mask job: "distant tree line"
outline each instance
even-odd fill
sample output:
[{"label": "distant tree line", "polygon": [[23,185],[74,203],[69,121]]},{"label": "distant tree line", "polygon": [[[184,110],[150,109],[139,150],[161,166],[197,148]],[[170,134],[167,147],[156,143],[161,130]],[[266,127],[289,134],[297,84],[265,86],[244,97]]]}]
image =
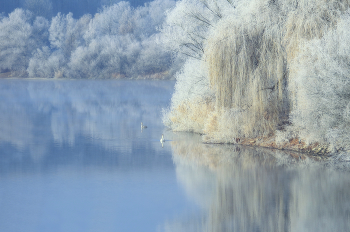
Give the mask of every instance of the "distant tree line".
[{"label": "distant tree line", "polygon": [[[174,6],[176,1],[170,0],[156,0],[136,8],[132,7],[129,2],[121,2],[104,7],[95,15],[86,14],[78,19],[74,18],[72,13],[59,13],[50,20],[40,15],[40,7],[36,9],[38,13],[22,9],[16,9],[7,16],[2,15],[0,19],[0,65],[0,73],[9,72],[13,75],[46,78],[60,78],[64,77],[71,78],[120,78],[124,77],[135,78],[168,78],[175,69],[177,63],[173,61],[172,54],[161,46],[158,28],[163,24],[166,10]],[[49,0],[27,0],[27,2],[34,1],[50,2]],[[49,4],[44,6],[48,8],[54,7]]]}]

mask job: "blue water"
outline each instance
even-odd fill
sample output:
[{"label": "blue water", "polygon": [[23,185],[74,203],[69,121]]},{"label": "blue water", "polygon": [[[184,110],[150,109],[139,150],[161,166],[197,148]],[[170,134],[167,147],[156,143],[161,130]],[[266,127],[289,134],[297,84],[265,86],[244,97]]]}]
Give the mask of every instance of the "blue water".
[{"label": "blue water", "polygon": [[[47,80],[1,80],[0,85],[0,174],[0,231],[46,231],[156,231],[169,219],[198,210],[197,206],[189,201],[177,182],[170,144],[162,147],[159,141],[161,134],[167,132],[161,121],[161,110],[169,105],[174,83],[170,81],[97,81],[61,80],[57,81]],[[149,127],[141,131],[141,121]]]},{"label": "blue water", "polygon": [[[309,231],[350,231],[350,162],[344,162],[285,151],[229,145],[202,144],[199,135],[172,132],[165,128],[161,120],[163,108],[169,107],[174,85],[173,81],[69,80],[19,80],[5,79],[0,82],[0,232],[36,232],[123,231],[155,231],[178,232],[207,231],[211,232],[228,231],[252,232]],[[165,135],[166,143],[160,144],[161,133]],[[141,131],[141,122],[148,126]]]}]

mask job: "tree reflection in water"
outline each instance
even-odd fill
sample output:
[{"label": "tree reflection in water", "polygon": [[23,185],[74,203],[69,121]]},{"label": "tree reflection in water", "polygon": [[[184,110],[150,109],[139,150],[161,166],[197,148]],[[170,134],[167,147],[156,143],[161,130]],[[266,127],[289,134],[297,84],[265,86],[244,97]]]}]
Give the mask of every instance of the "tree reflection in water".
[{"label": "tree reflection in water", "polygon": [[177,177],[189,197],[203,207],[202,215],[194,215],[191,220],[181,219],[164,224],[164,231],[270,231],[346,231],[350,226],[350,182],[348,168],[344,163],[338,164],[332,160],[322,161],[316,161],[311,157],[301,154],[283,151],[230,145],[212,145],[193,142],[178,141],[172,142],[173,158],[176,168]]}]

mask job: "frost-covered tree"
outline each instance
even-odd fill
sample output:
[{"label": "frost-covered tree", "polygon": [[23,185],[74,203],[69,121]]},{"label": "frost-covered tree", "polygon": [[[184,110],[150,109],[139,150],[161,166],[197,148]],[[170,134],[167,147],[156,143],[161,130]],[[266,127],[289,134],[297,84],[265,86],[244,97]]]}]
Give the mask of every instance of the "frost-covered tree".
[{"label": "frost-covered tree", "polygon": [[146,3],[144,7],[139,7],[135,9],[134,16],[135,26],[136,26],[134,34],[140,38],[147,37],[151,36],[153,34],[158,33],[159,28],[163,23],[166,17],[166,13],[168,9],[170,9],[175,6],[175,1],[169,0],[155,0],[150,2]]},{"label": "frost-covered tree", "polygon": [[134,62],[131,63],[130,68],[130,74],[135,73],[138,77],[143,78],[141,77],[146,77],[153,74],[159,74],[159,77],[166,72],[172,72],[172,70],[169,70],[171,63],[171,54],[159,48],[161,47],[154,41],[157,40],[156,36],[150,36],[149,38],[145,39],[140,43],[139,42],[140,49],[136,58]]},{"label": "frost-covered tree", "polygon": [[45,46],[40,49],[37,49],[33,54],[32,58],[30,59],[29,64],[27,71],[29,76],[32,77],[48,78],[57,77],[55,78],[63,77],[64,71],[65,71],[64,67],[66,66],[66,60],[63,54],[59,51],[52,52],[50,48],[47,46]]},{"label": "frost-covered tree", "polygon": [[[33,13],[19,9],[12,13],[7,17],[0,17],[0,37],[2,42],[0,48],[1,71],[14,71],[19,70],[23,73],[27,72],[30,77],[50,78],[55,77],[78,78],[111,78],[116,77],[143,78],[162,78],[170,76],[173,70],[171,53],[162,47],[158,29],[164,20],[166,10],[174,6],[176,1],[170,0],[158,0],[148,3],[141,7],[133,8],[129,2],[119,2],[115,4],[104,6],[99,13],[93,16],[86,14],[78,19],[74,18],[72,13],[64,14],[59,12],[50,22],[43,17],[34,15],[44,15],[51,7],[51,0],[25,0],[26,8],[33,10]],[[89,4],[96,3],[96,1],[88,1]]]},{"label": "frost-covered tree", "polygon": [[219,20],[226,15],[232,14],[232,10],[236,9],[237,1],[217,0],[184,0],[176,2],[176,7],[167,13],[166,21],[162,28],[164,44],[172,51],[200,60],[204,52],[204,43],[208,36],[210,29],[214,28]]},{"label": "frost-covered tree", "polygon": [[90,15],[86,15],[81,18],[77,20],[73,18],[73,14],[63,15],[59,13],[56,17],[53,18],[49,29],[50,37],[49,35],[50,42],[52,49],[57,50],[61,50],[67,59],[69,58],[71,54],[76,48],[84,43],[83,36],[88,27],[90,20]]},{"label": "frost-covered tree", "polygon": [[166,0],[153,2],[137,9],[132,8],[128,2],[122,2],[105,8],[90,21],[89,26],[83,36],[85,43],[77,48],[72,55],[69,65],[70,75],[82,78],[102,78],[125,77],[141,78],[148,77],[156,77],[167,75],[166,71],[170,69],[171,63],[171,54],[159,46],[156,27],[161,25],[164,19],[166,9],[174,5],[174,1]]},{"label": "frost-covered tree", "polygon": [[[129,62],[131,63],[137,55],[126,49],[133,46],[135,42],[126,37],[121,38],[116,36],[105,36],[98,39],[94,39],[86,46],[82,46],[77,48],[72,55],[70,63],[69,62],[70,75],[79,78],[102,78],[125,77]],[[136,52],[140,51],[136,48]]]},{"label": "frost-covered tree", "polygon": [[132,8],[128,2],[120,2],[120,3],[107,7],[105,6],[102,11],[95,15],[95,16],[91,21],[89,26],[89,30],[84,34],[84,39],[89,43],[93,39],[98,37],[107,35],[109,36],[122,34],[133,33],[133,25]]},{"label": "frost-covered tree", "polygon": [[183,0],[177,2],[175,7],[170,11],[168,11],[166,20],[162,27],[162,40],[166,48],[173,52],[179,57],[186,60],[181,70],[177,73],[176,77],[177,81],[176,86],[176,90],[173,96],[171,109],[165,114],[164,119],[167,125],[176,130],[185,130],[203,133],[205,119],[213,110],[213,104],[209,103],[213,100],[213,93],[210,89],[209,77],[206,66],[203,61],[203,56],[205,52],[205,44],[211,32],[222,19],[230,15],[234,14],[239,1],[213,0]]},{"label": "frost-covered tree", "polygon": [[30,48],[32,44],[29,44],[30,39],[32,31],[32,28],[29,22],[32,16],[30,12],[18,9],[13,12],[7,17],[3,18],[0,24],[0,41],[2,41],[0,44],[0,67],[2,71],[7,70],[17,70],[22,71],[26,69],[26,64],[30,57]]},{"label": "frost-covered tree", "polygon": [[47,45],[35,51],[32,58],[30,60],[28,70],[29,76],[34,77],[50,78],[53,77],[63,77],[67,71],[67,63],[70,61],[71,55],[78,47],[85,43],[83,36],[88,27],[91,18],[90,15],[85,15],[78,20],[74,19],[72,14],[65,15],[59,14],[52,19],[50,27],[48,29],[50,47]]},{"label": "frost-covered tree", "polygon": [[37,16],[32,24],[32,37],[35,41],[36,46],[40,48],[40,47],[49,45],[49,33],[48,28],[49,30],[50,23],[48,20],[43,17],[39,16],[38,18]]},{"label": "frost-covered tree", "polygon": [[[296,149],[312,150],[316,152],[326,152],[344,149],[350,151],[350,140],[346,138],[350,131],[348,124],[349,106],[349,67],[348,37],[350,0],[257,0],[230,2],[224,3],[218,0],[182,0],[177,3],[175,8],[168,12],[166,22],[162,29],[166,46],[178,53],[183,53],[189,57],[182,70],[177,75],[176,91],[173,96],[171,108],[165,116],[165,121],[172,129],[192,131],[206,134],[205,140],[235,143],[241,141],[267,146],[292,146]],[[203,91],[196,88],[197,83],[204,83]],[[190,59],[198,59],[197,65]],[[230,7],[223,8],[220,4],[225,4]],[[300,141],[296,144],[288,143],[291,141]]]},{"label": "frost-covered tree", "polygon": [[339,19],[335,28],[329,31],[321,38],[312,40],[304,44],[296,57],[290,65],[292,70],[295,70],[291,85],[291,91],[294,95],[293,102],[293,109],[291,113],[291,119],[293,123],[292,129],[298,132],[300,137],[310,143],[315,142],[322,142],[331,145],[332,150],[350,149],[350,141],[349,139],[350,127],[350,45],[349,41],[350,35],[350,12],[348,11]]},{"label": "frost-covered tree", "polygon": [[41,17],[34,18],[31,12],[20,9],[17,9],[6,17],[2,18],[0,22],[0,71],[19,71],[19,75],[24,75],[33,51],[47,43],[47,35],[48,21]]}]

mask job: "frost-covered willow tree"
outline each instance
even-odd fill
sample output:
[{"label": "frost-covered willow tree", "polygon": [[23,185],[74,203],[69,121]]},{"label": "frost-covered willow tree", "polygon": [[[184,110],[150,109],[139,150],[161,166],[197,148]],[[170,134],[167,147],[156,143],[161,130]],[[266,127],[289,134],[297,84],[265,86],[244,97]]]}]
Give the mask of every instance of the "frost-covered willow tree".
[{"label": "frost-covered willow tree", "polygon": [[347,63],[350,55],[347,51],[349,11],[349,0],[255,0],[234,2],[217,0],[181,0],[169,14],[163,30],[166,37],[165,43],[174,50],[189,57],[182,69],[177,75],[177,83],[171,107],[164,117],[166,124],[175,130],[185,130],[206,134],[205,140],[219,142],[235,142],[248,139],[269,140],[275,138],[274,144],[285,144],[292,139],[298,139],[303,144],[320,144],[325,151],[345,149],[349,143],[347,136],[350,131],[348,126],[349,110],[349,69]]},{"label": "frost-covered willow tree", "polygon": [[167,13],[167,18],[162,28],[162,39],[165,46],[183,60],[186,60],[182,68],[176,75],[177,82],[175,88],[176,90],[173,96],[171,109],[165,113],[164,118],[165,123],[174,130],[185,131],[191,131],[203,133],[205,123],[209,114],[214,110],[212,102],[214,93],[209,87],[209,79],[207,73],[206,66],[203,62],[203,57],[205,49],[205,44],[211,31],[215,28],[218,22],[235,11],[238,2],[234,1],[220,0],[216,1],[206,0],[184,0],[176,2],[176,7]]}]

